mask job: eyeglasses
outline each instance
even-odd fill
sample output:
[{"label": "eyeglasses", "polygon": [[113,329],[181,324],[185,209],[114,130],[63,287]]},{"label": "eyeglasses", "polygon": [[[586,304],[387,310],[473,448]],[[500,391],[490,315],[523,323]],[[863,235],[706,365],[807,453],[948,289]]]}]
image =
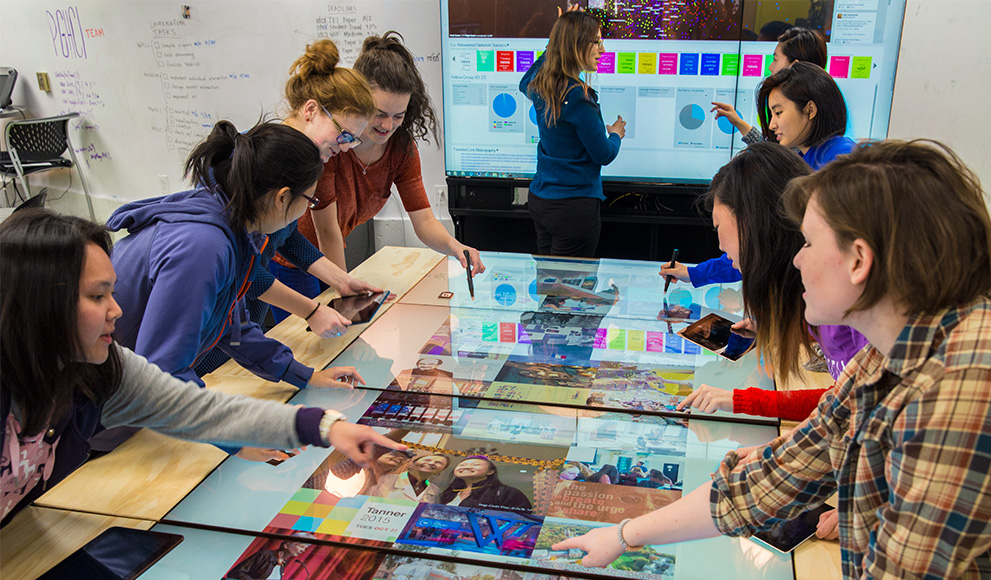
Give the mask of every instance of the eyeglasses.
[{"label": "eyeglasses", "polygon": [[593,45],[596,45],[600,48],[604,48],[604,39],[600,38],[593,41],[592,42]]},{"label": "eyeglasses", "polygon": [[311,209],[315,208],[320,202],[320,200],[314,197],[309,196],[305,194],[301,194],[302,197],[306,199],[308,203],[308,207]]},{"label": "eyeglasses", "polygon": [[337,143],[342,145],[349,144],[353,147],[357,147],[362,143],[361,139],[357,137],[347,130],[343,128],[328,110],[321,104],[320,106],[323,111],[330,119],[338,130],[339,134],[336,139]]}]

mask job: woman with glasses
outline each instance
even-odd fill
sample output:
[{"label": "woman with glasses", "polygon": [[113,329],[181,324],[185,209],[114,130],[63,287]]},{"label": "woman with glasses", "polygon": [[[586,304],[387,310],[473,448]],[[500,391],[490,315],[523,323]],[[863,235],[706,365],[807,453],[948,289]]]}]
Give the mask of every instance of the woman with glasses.
[{"label": "woman with glasses", "polygon": [[[272,235],[248,293],[246,302],[250,319],[260,324],[264,322],[270,304],[274,306],[273,315],[278,323],[291,313],[305,319],[312,330],[321,337],[327,338],[342,335],[351,322],[329,307],[313,300],[325,287],[320,282],[332,287],[343,295],[352,295],[382,290],[372,285],[349,276],[345,270],[326,258],[297,228],[295,221]],[[370,89],[362,75],[349,68],[337,66],[339,58],[337,47],[331,40],[325,39],[308,46],[306,52],[293,63],[285,90],[290,112],[283,122],[309,137],[318,146],[323,163],[361,143],[358,136],[367,125],[375,109]],[[201,374],[212,370],[225,360],[226,356],[211,353],[208,360],[198,366]],[[277,252],[289,267],[284,268],[270,261]],[[293,288],[302,288],[302,292],[295,291],[275,278],[277,272],[282,279],[291,281]],[[315,196],[308,199],[311,209],[320,202]]]},{"label": "woman with glasses", "polygon": [[528,207],[536,230],[538,253],[545,255],[594,257],[601,228],[600,209],[602,199],[601,167],[612,162],[618,155],[626,124],[620,117],[609,127],[604,126],[596,93],[582,78],[582,73],[595,72],[604,49],[600,27],[595,17],[585,12],[569,9],[555,23],[545,52],[524,75],[519,87],[534,103],[540,140],[537,150],[536,174],[530,185]]},{"label": "woman with glasses", "polygon": [[[327,160],[315,194],[320,202],[299,220],[299,230],[341,269],[345,269],[344,239],[358,226],[373,218],[387,203],[395,186],[417,236],[427,247],[458,259],[464,268],[468,265],[464,253],[468,250],[475,274],[485,271],[478,252],[455,239],[434,215],[424,186],[416,140],[439,139],[435,114],[412,55],[403,44],[399,34],[391,31],[381,36],[368,36],[354,65],[355,70],[366,78],[371,88],[373,111],[369,124],[361,126],[347,146],[340,146],[343,153]],[[279,279],[302,294],[312,296],[320,291],[317,280],[297,270],[282,256],[277,256],[273,269]],[[327,75],[314,74],[298,80],[300,94],[313,94],[329,82]]]},{"label": "woman with glasses", "polygon": [[[197,359],[216,345],[251,372],[269,381],[285,381],[297,387],[352,387],[341,379],[352,376],[359,384],[364,382],[352,367],[333,367],[319,372],[295,360],[289,348],[265,336],[257,324],[245,320],[242,300],[268,241],[267,235],[285,228],[308,208],[322,165],[318,147],[302,133],[283,124],[263,123],[242,134],[228,121],[221,121],[190,155],[184,168],[195,188],[165,197],[132,202],[115,211],[107,225],[112,231],[127,230],[129,234],[113,248],[112,260],[119,277],[115,293],[124,313],[116,325],[115,339],[177,378],[203,384],[194,371]],[[280,452],[261,450],[246,455],[252,458],[286,457]],[[101,451],[120,442],[111,440],[94,447]]]}]

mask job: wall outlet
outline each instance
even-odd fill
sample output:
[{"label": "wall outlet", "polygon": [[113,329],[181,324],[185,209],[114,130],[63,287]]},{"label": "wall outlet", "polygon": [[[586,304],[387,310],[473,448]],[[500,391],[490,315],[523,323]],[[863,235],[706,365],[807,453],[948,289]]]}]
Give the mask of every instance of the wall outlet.
[{"label": "wall outlet", "polygon": [[37,72],[36,74],[39,90],[46,93],[51,92],[51,88],[49,76],[47,72]]},{"label": "wall outlet", "polygon": [[168,195],[173,192],[171,192],[168,175],[158,175],[160,186],[161,195]]},{"label": "wall outlet", "polygon": [[440,207],[447,207],[447,185],[435,185],[436,192],[437,204]]}]

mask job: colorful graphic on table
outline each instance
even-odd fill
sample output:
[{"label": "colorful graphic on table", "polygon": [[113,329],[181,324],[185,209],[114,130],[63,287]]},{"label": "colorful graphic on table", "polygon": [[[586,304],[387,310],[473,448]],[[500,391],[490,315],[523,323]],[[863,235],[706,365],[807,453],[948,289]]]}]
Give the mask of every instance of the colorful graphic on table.
[{"label": "colorful graphic on table", "polygon": [[474,552],[519,558],[527,558],[534,549],[544,517],[456,506],[422,504],[407,524],[397,544],[449,550]]},{"label": "colorful graphic on table", "polygon": [[[544,521],[542,531],[532,552],[532,559],[556,570],[567,570],[584,571],[588,570],[579,563],[584,554],[579,550],[555,551],[550,547],[563,540],[584,534],[596,528],[608,525],[560,518],[547,517]],[[676,559],[674,555],[666,552],[671,549],[663,546],[646,546],[624,553],[607,567],[611,575],[630,578],[642,578],[646,575],[651,575],[669,578],[674,578]]]}]

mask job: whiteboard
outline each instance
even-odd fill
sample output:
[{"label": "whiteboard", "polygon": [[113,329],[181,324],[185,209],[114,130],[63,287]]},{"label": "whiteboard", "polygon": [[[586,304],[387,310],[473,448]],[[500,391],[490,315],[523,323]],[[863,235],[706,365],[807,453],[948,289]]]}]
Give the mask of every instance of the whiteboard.
[{"label": "whiteboard", "polygon": [[[20,0],[3,0],[0,32],[0,65],[15,67],[20,74],[13,97],[14,103],[25,107],[30,118],[76,111],[82,116],[72,123],[72,138],[93,195],[125,202],[186,189],[181,170],[188,154],[218,120],[226,119],[245,130],[263,117],[286,116],[283,94],[291,63],[304,52],[307,44],[324,37],[334,39],[341,53],[341,65],[351,66],[366,36],[397,29],[403,35],[418,64],[433,100],[440,105],[439,6],[438,0],[346,0],[342,1],[246,0],[213,0],[189,3],[189,14],[184,16],[182,3],[153,0],[77,0],[71,4]],[[427,192],[434,192],[433,184],[444,184],[442,151],[432,144],[420,146]],[[46,71],[51,81],[51,93],[40,92],[34,75]]]}]

